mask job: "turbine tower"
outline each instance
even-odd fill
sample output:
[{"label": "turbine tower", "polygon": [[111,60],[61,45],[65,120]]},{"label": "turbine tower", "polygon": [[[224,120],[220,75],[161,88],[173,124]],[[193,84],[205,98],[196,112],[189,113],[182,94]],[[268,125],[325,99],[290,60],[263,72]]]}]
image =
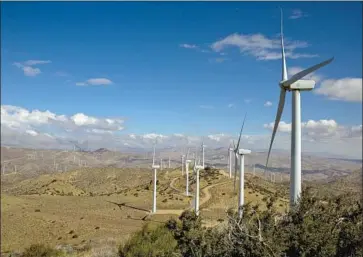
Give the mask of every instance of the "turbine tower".
[{"label": "turbine tower", "polygon": [[189,196],[189,164],[191,161],[192,160],[188,160],[189,148],[188,148],[186,157],[185,164],[186,180],[186,196]]},{"label": "turbine tower", "polygon": [[[251,153],[251,151],[249,150],[243,149],[239,149],[240,142],[245,122],[246,117],[246,113],[245,115],[242,126],[240,132],[238,141],[237,145],[234,150],[235,152],[236,157],[236,161],[239,159],[240,172],[239,177],[239,187],[238,208],[238,214],[239,218],[242,218],[242,208],[244,204],[244,156]],[[237,169],[237,165],[235,166],[234,183],[234,191],[235,189],[236,177]]]},{"label": "turbine tower", "polygon": [[198,165],[195,157],[194,164],[194,168],[193,166],[194,173],[196,177],[196,184],[195,197],[194,201],[195,200],[194,204],[195,212],[198,217],[199,214],[199,206],[200,188],[199,173],[200,169],[204,169],[204,166],[199,165],[199,162]]},{"label": "turbine tower", "polygon": [[278,128],[283,111],[285,100],[286,91],[292,91],[292,120],[291,143],[291,158],[290,191],[290,206],[295,205],[298,201],[301,191],[301,114],[300,95],[300,91],[311,91],[315,86],[315,80],[302,80],[302,78],[311,73],[328,64],[333,61],[334,57],[297,73],[288,79],[283,37],[283,14],[281,8],[281,34],[282,68],[282,81],[279,82],[280,89],[280,98],[271,139],[267,158],[265,168],[265,174],[266,171],[271,151],[276,132]]},{"label": "turbine tower", "polygon": [[205,151],[204,153],[205,148],[204,141],[202,141],[202,146],[201,144],[202,150],[202,165],[204,168],[205,164]]},{"label": "turbine tower", "polygon": [[185,156],[184,153],[181,157],[181,167],[182,177],[184,174],[185,160]]},{"label": "turbine tower", "polygon": [[228,164],[229,174],[229,178],[232,178],[232,158],[234,149],[233,149],[230,144],[228,151]]},{"label": "turbine tower", "polygon": [[157,169],[161,168],[160,167],[159,165],[155,165],[155,145],[154,143],[153,150],[153,161],[152,165],[153,173],[153,200],[152,213],[155,213],[156,211],[156,198],[157,176]]}]

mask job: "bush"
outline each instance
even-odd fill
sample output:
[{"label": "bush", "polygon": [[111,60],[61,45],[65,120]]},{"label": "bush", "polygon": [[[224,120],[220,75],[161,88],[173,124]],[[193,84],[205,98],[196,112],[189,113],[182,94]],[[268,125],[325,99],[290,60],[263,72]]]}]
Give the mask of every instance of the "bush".
[{"label": "bush", "polygon": [[177,253],[177,243],[172,234],[166,226],[159,226],[152,228],[150,224],[145,224],[140,232],[138,232],[131,237],[124,245],[119,247],[119,253],[120,257],[159,257],[178,256],[173,253]]},{"label": "bush", "polygon": [[[261,211],[258,205],[245,204],[243,208],[243,216],[241,220],[231,208],[227,211],[228,217],[227,222],[213,228],[206,229],[201,227],[201,218],[196,216],[194,212],[186,211],[181,214],[178,221],[171,219],[164,225],[158,227],[150,232],[145,232],[146,228],[131,239],[126,247],[122,248],[123,256],[167,256],[173,251],[177,252],[172,256],[181,256],[186,257],[193,256],[214,257],[225,256],[258,257],[267,256],[342,257],[348,257],[363,256],[363,245],[362,228],[363,214],[362,203],[355,198],[348,195],[333,196],[326,202],[315,196],[308,189],[303,191],[301,200],[297,206],[284,215],[279,214],[274,207],[275,196],[265,198],[267,209]],[[152,255],[145,255],[151,251]]]},{"label": "bush", "polygon": [[21,257],[50,257],[59,256],[60,254],[60,252],[56,250],[42,244],[34,244],[27,248],[26,248],[24,252],[21,255]]}]

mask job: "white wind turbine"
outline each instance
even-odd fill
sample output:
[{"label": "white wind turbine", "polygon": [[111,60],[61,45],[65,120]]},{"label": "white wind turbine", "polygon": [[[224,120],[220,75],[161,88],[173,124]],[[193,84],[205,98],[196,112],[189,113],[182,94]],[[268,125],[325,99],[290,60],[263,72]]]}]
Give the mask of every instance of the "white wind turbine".
[{"label": "white wind turbine", "polygon": [[231,144],[228,149],[228,164],[229,174],[229,178],[232,178],[232,158],[234,149],[231,146]]},{"label": "white wind turbine", "polygon": [[204,169],[205,163],[205,148],[204,141],[202,141],[202,146],[201,144],[202,150],[202,165]]},{"label": "white wind turbine", "polygon": [[156,198],[157,176],[157,169],[161,168],[160,167],[160,165],[155,165],[155,144],[154,142],[153,151],[153,160],[152,164],[153,174],[153,200],[152,213],[155,213],[156,211]]},{"label": "white wind turbine", "polygon": [[182,177],[184,175],[185,161],[185,156],[183,153],[181,156],[181,167]]},{"label": "white wind turbine", "polygon": [[188,148],[185,160],[185,165],[186,181],[186,196],[189,196],[189,163],[192,161],[188,159],[189,152],[189,148]]},{"label": "white wind turbine", "polygon": [[315,80],[302,80],[302,78],[311,73],[328,64],[333,61],[334,57],[297,73],[288,79],[286,63],[286,58],[284,49],[283,32],[283,14],[281,8],[281,38],[282,60],[282,79],[279,83],[280,89],[280,98],[272,135],[265,167],[265,173],[266,171],[272,147],[275,136],[283,111],[285,100],[286,91],[292,91],[292,119],[291,142],[291,164],[290,187],[290,207],[297,203],[299,197],[301,192],[301,114],[300,95],[300,91],[311,91],[315,86]]},{"label": "white wind turbine", "polygon": [[234,150],[235,154],[235,158],[236,162],[235,166],[234,183],[234,191],[235,189],[236,178],[237,170],[237,160],[239,159],[240,174],[239,175],[239,188],[238,209],[238,214],[239,218],[242,218],[242,208],[244,204],[244,156],[250,154],[251,152],[250,150],[242,149],[239,148],[239,146],[243,130],[246,117],[246,115],[245,115],[242,126],[240,132],[238,141],[237,145]]},{"label": "white wind turbine", "polygon": [[198,165],[197,163],[197,156],[195,156],[194,165],[193,169],[196,177],[196,187],[195,191],[194,206],[195,212],[198,217],[199,213],[199,205],[200,189],[199,172],[202,169],[204,169],[204,166],[200,165],[198,161]]}]

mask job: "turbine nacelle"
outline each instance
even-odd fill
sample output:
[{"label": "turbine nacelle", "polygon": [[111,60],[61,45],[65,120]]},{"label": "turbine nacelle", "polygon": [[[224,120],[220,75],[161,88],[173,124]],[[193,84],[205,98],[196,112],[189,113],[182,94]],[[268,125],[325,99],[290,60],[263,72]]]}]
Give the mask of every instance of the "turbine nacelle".
[{"label": "turbine nacelle", "polygon": [[243,149],[239,149],[238,152],[239,155],[246,155],[251,154],[251,150]]},{"label": "turbine nacelle", "polygon": [[314,89],[316,82],[313,80],[299,80],[297,81],[291,85],[290,84],[290,89],[292,90],[309,91],[313,89]]},{"label": "turbine nacelle", "polygon": [[316,82],[313,80],[298,80],[290,85],[288,84],[289,82],[289,80],[284,80],[286,81],[281,81],[279,84],[280,88],[290,91],[292,90],[309,91],[313,90],[315,86]]},{"label": "turbine nacelle", "polygon": [[160,165],[152,165],[152,169],[160,169]]}]

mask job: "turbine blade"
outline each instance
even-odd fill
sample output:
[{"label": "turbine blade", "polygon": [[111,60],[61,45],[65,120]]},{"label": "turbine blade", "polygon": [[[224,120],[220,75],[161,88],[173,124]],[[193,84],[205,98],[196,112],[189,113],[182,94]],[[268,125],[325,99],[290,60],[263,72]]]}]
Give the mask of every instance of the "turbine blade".
[{"label": "turbine blade", "polygon": [[265,167],[265,171],[267,168],[267,167],[272,146],[275,136],[277,130],[282,114],[284,107],[285,102],[286,90],[282,88],[281,89],[280,94],[280,98],[277,112],[274,126],[273,131],[269,148],[267,159]]},{"label": "turbine blade", "polygon": [[311,73],[328,64],[334,60],[334,57],[333,57],[329,59],[313,66],[306,69],[294,75],[289,79],[285,81],[281,82],[284,87],[289,86],[297,81],[301,79],[307,75]]},{"label": "turbine blade", "polygon": [[246,113],[244,117],[243,123],[241,128],[238,141],[237,146],[237,151],[239,147],[239,146],[242,133],[244,126],[247,113]]},{"label": "turbine blade", "polygon": [[287,75],[286,58],[284,48],[283,31],[283,13],[282,8],[280,8],[281,12],[281,41],[282,57],[282,79],[283,81],[288,79]]}]

